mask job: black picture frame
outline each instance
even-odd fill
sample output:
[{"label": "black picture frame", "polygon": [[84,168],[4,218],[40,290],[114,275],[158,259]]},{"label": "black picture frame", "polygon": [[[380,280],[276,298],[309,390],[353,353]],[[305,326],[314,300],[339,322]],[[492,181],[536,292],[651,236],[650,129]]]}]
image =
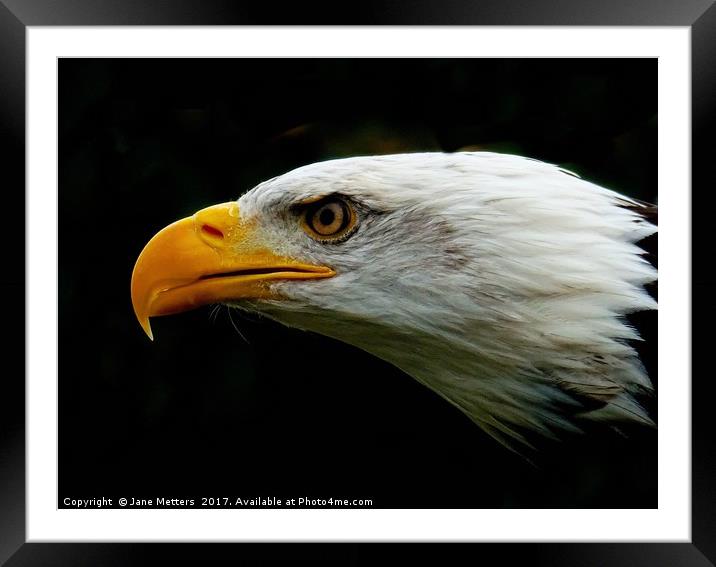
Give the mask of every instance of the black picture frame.
[{"label": "black picture frame", "polygon": [[[716,314],[713,298],[716,286],[707,264],[694,261],[702,251],[706,258],[713,240],[702,217],[713,210],[711,165],[716,117],[713,102],[716,89],[716,9],[713,0],[651,1],[640,0],[518,1],[405,0],[400,2],[387,0],[356,3],[350,11],[340,3],[298,3],[277,10],[275,6],[226,0],[177,0],[170,2],[127,0],[0,0],[0,106],[4,199],[7,238],[16,241],[4,249],[6,271],[0,283],[4,299],[6,337],[3,342],[6,363],[3,374],[4,409],[0,416],[0,558],[6,565],[80,565],[135,564],[145,559],[154,563],[168,564],[175,556],[192,563],[211,564],[215,554],[226,551],[226,546],[151,544],[87,544],[25,543],[25,450],[24,357],[24,303],[17,298],[25,297],[24,248],[18,243],[24,233],[25,133],[25,35],[27,26],[156,25],[542,25],[612,26],[689,26],[692,33],[692,175],[692,199],[692,302],[700,306],[693,315],[692,450],[692,543],[484,544],[467,551],[487,561],[500,557],[501,564],[523,561],[539,565],[707,565],[716,563],[716,439],[710,418],[714,387],[707,363],[707,346],[712,334],[709,317]],[[307,546],[246,546],[239,552],[242,559],[262,558],[262,562],[303,555],[348,565],[398,554],[405,561],[405,552],[374,545],[351,544],[323,547],[318,551]],[[449,553],[466,551],[443,546],[420,551],[421,556],[444,562]],[[7,363],[14,358],[19,363],[14,369]]]}]

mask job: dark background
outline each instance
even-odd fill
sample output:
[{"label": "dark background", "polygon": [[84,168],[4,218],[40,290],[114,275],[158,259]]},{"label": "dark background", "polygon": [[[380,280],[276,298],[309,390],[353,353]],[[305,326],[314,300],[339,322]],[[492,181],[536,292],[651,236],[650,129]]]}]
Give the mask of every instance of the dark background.
[{"label": "dark background", "polygon": [[[152,321],[156,341],[151,344],[134,318],[128,289],[132,267],[145,242],[161,227],[202,207],[232,199],[261,181],[306,163],[350,155],[470,148],[517,153],[562,165],[591,180],[643,200],[656,202],[656,60],[640,59],[406,59],[214,59],[60,59],[59,83],[59,494],[62,498],[246,496],[371,498],[380,507],[656,507],[656,432],[636,429],[623,436],[597,428],[544,447],[535,466],[501,447],[447,402],[382,361],[333,340],[233,314],[243,340],[222,308],[213,318],[209,308]],[[320,358],[322,373],[311,362]]]}]

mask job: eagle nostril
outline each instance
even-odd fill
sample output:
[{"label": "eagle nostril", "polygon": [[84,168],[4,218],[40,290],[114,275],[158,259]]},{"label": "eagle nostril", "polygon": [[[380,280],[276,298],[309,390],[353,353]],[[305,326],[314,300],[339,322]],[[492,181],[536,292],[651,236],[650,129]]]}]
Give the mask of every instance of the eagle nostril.
[{"label": "eagle nostril", "polygon": [[222,231],[215,227],[208,224],[203,224],[201,227],[202,232],[206,234],[215,238],[219,238],[223,239],[224,235]]}]

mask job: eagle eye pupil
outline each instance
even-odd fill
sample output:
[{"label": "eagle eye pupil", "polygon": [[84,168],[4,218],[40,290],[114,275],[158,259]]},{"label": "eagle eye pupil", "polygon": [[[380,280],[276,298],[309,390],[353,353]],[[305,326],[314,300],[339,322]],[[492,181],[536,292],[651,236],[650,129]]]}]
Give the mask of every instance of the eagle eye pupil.
[{"label": "eagle eye pupil", "polygon": [[319,217],[319,222],[323,225],[327,226],[331,225],[334,221],[335,217],[335,213],[330,208],[326,207],[321,210]]}]

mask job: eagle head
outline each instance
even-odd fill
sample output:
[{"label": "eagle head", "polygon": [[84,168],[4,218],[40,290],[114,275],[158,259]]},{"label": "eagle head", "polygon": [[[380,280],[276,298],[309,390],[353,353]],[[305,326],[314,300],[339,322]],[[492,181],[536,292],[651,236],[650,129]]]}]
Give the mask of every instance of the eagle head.
[{"label": "eagle head", "polygon": [[652,423],[636,399],[652,386],[631,342],[640,338],[624,316],[657,307],[644,286],[655,281],[658,275],[637,243],[658,230],[646,219],[646,205],[584,180],[556,166],[521,157],[481,152],[448,154],[432,153],[339,159],[305,166],[260,184],[233,202],[206,208],[163,229],[144,247],[132,275],[132,300],[138,320],[151,338],[149,319],[217,302],[258,313],[283,324],[336,338],[386,360],[438,393],[501,442],[524,441],[528,430],[552,436],[559,429],[575,429],[575,416],[612,421],[633,420]]}]

